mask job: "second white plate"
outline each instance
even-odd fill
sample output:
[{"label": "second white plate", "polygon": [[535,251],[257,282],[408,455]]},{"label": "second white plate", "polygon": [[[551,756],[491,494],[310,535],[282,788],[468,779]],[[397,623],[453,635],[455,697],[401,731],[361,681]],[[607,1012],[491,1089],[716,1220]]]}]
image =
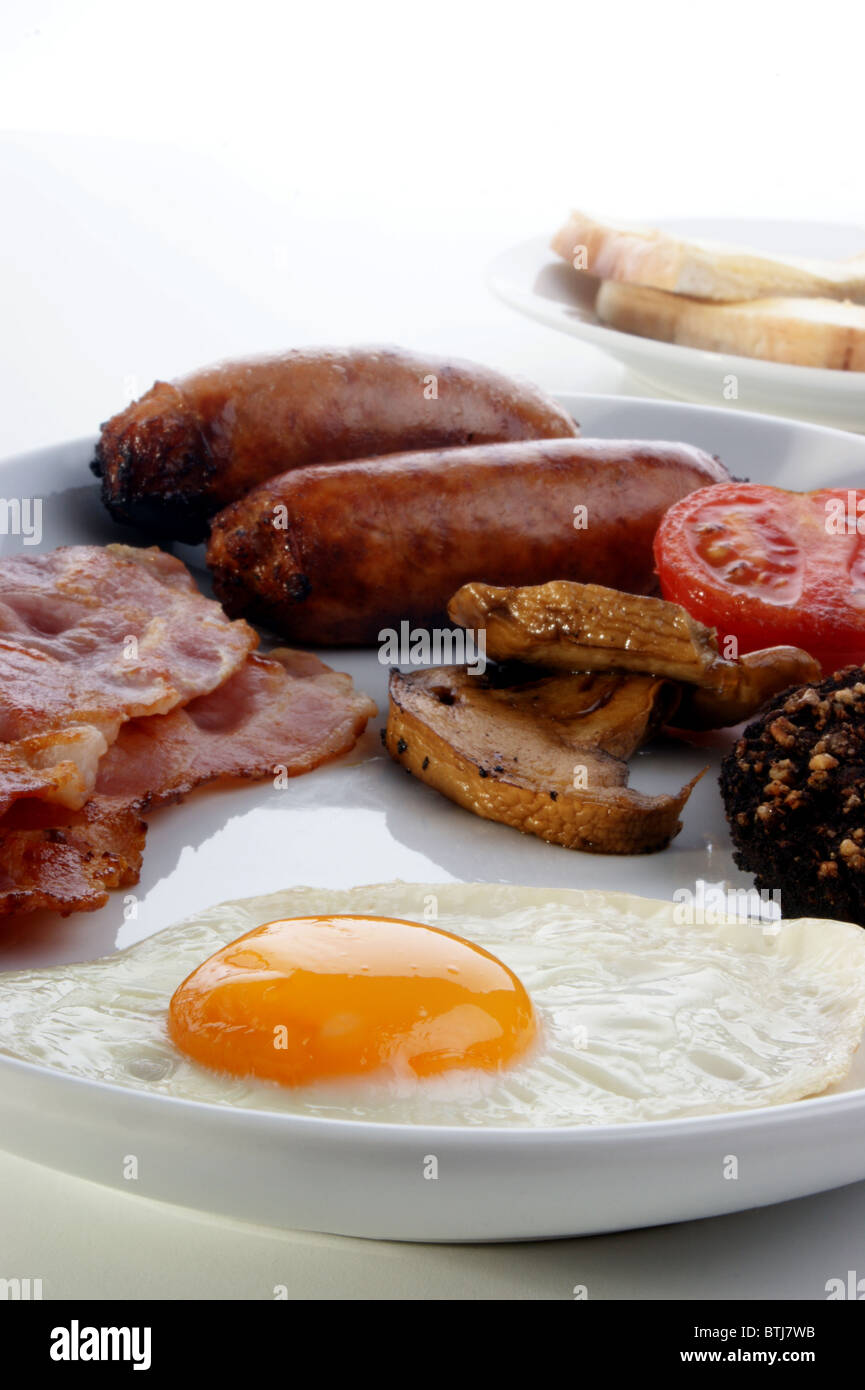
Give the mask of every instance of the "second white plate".
[{"label": "second white plate", "polygon": [[[612,329],[598,320],[593,307],[598,281],[578,275],[549,248],[549,238],[536,238],[501,253],[489,266],[488,281],[496,295],[519,312],[548,326],[591,343],[623,363],[632,373],[660,392],[722,408],[761,411],[865,432],[865,373],[794,366],[669,344]],[[865,230],[831,224],[715,219],[662,222],[663,229],[778,253],[838,257],[856,254],[865,247]]]}]

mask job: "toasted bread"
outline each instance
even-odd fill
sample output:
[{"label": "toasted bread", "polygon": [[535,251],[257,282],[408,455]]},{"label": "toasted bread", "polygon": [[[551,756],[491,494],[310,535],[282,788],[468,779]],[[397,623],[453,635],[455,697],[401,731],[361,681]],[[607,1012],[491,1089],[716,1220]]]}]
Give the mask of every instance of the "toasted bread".
[{"label": "toasted bread", "polygon": [[685,346],[796,365],[865,372],[865,306],[825,299],[770,298],[723,304],[693,299],[649,288],[604,281],[599,288],[594,309],[600,320],[621,331]]},{"label": "toasted bread", "polygon": [[702,299],[736,302],[769,297],[826,298],[865,303],[865,251],[848,260],[829,260],[771,255],[707,240],[682,238],[656,229],[598,221],[576,210],[551,241],[554,250],[577,268],[604,280],[618,281]]}]

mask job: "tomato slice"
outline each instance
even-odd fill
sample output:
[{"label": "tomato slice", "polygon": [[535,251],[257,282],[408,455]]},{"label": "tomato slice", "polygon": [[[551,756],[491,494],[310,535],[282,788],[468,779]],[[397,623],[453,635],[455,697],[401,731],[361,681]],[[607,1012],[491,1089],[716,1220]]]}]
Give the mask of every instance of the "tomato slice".
[{"label": "tomato slice", "polygon": [[698,620],[717,629],[721,652],[730,656],[781,643],[805,648],[829,673],[842,665],[865,662],[865,491],[834,489],[797,493],[759,484],[725,483],[697,490],[670,507],[657,532],[653,549],[663,597],[682,605]]}]

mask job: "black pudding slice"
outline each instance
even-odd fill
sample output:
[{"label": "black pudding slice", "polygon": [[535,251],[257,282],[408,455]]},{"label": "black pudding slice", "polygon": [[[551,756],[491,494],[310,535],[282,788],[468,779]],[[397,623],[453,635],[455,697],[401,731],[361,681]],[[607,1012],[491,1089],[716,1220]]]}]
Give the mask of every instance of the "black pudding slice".
[{"label": "black pudding slice", "polygon": [[779,892],[783,917],[815,916],[845,920],[865,926],[865,668],[847,667],[820,683],[784,691],[749,724],[722,766],[720,784],[733,839],[735,864],[754,875],[757,889]]}]

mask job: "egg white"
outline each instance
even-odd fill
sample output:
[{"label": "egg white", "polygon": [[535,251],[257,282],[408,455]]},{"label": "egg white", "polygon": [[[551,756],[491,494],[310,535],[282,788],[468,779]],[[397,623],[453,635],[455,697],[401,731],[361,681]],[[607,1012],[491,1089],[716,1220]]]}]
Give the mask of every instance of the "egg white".
[{"label": "egg white", "polygon": [[[639,1121],[757,1108],[820,1093],[847,1073],[865,1026],[865,932],[851,924],[803,919],[768,930],[759,924],[681,925],[672,904],[622,894],[482,885],[393,883],[339,891],[303,888],[217,905],[110,957],[83,964],[12,972],[0,977],[0,1050],[16,1058],[123,1086],[216,1104],[369,1121],[460,1125],[551,1126]],[[256,926],[276,919],[330,913],[377,915],[427,922],[484,946],[518,974],[532,997],[542,1033],[530,1057],[496,1075],[466,1071],[413,1082],[365,1078],[294,1088],[212,1072],[183,1057],[167,1036],[168,1000],[182,979],[213,952]]]}]

